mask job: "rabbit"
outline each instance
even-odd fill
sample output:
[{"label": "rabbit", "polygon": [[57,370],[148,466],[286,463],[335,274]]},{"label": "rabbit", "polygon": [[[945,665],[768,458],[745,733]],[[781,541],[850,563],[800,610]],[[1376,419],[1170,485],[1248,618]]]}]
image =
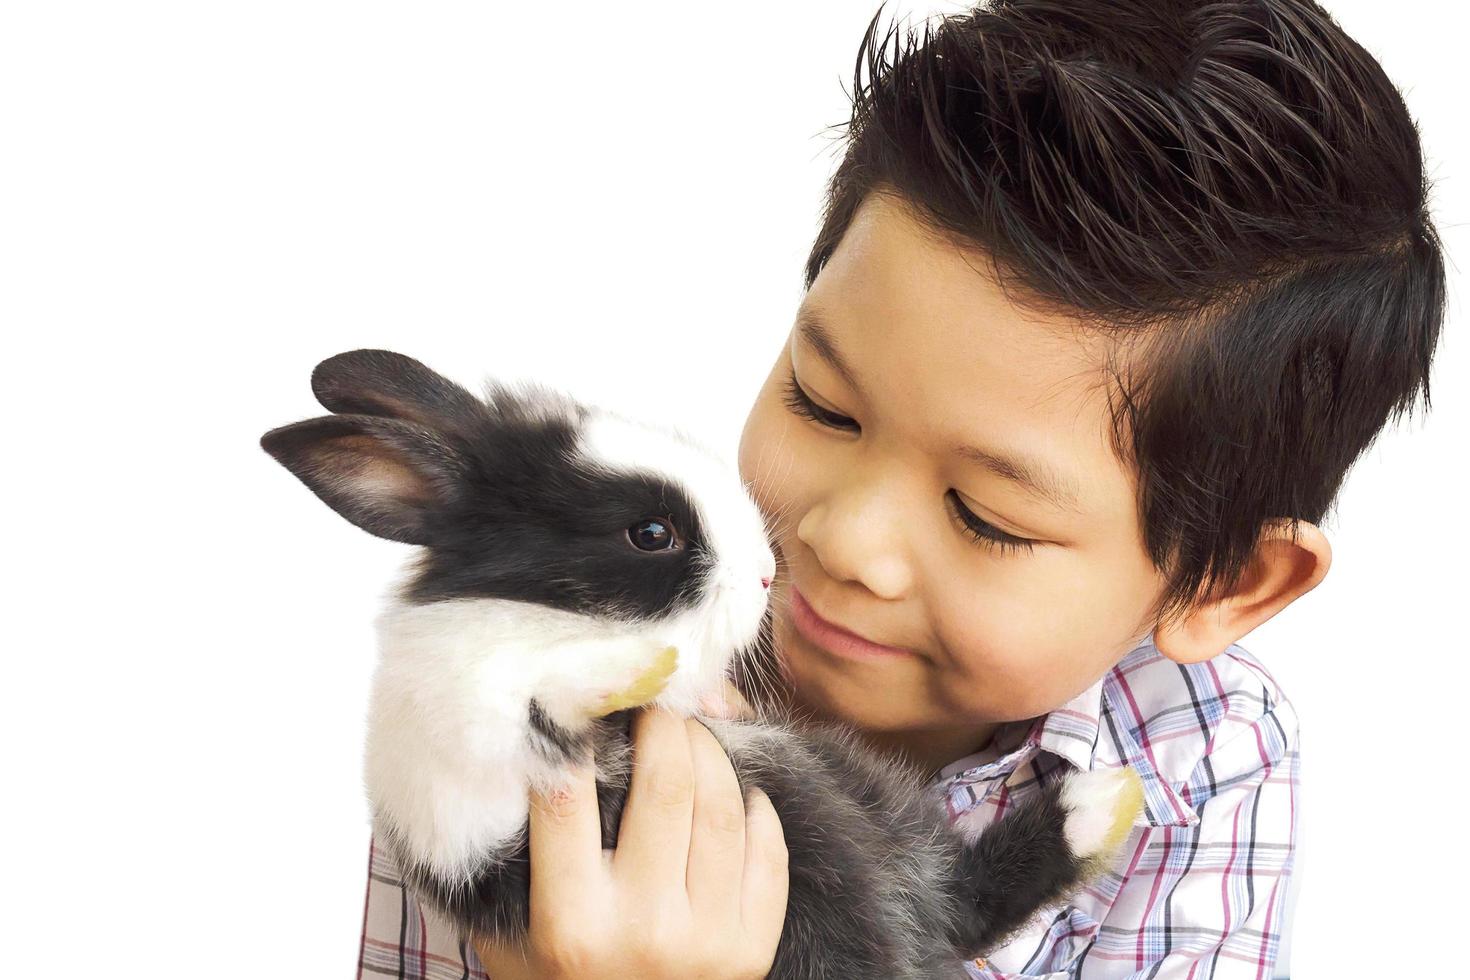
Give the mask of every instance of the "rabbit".
[{"label": "rabbit", "polygon": [[779,815],[788,851],[789,899],[771,978],[843,977],[852,980],[948,977],[1107,866],[1142,806],[1141,786],[1131,769],[1069,774],[978,834],[952,826],[921,774],[863,744],[850,726],[801,720],[761,704],[757,720],[701,716],[701,699],[721,692],[726,679],[751,668],[769,636],[769,589],[777,568],[762,516],[739,478],[720,458],[677,428],[639,422],[538,384],[488,384],[483,400],[407,355],[358,349],[319,363],[310,383],[329,415],[271,429],[261,446],[348,521],[375,535],[417,547],[376,622],[380,649],[368,719],[365,778],[374,827],[418,898],[456,926],[512,943],[523,942],[529,918],[528,793],[562,786],[571,765],[595,761],[604,848],[613,848],[633,763],[629,728],[634,708],[652,704],[701,719],[725,749],[742,787],[763,789]]}]

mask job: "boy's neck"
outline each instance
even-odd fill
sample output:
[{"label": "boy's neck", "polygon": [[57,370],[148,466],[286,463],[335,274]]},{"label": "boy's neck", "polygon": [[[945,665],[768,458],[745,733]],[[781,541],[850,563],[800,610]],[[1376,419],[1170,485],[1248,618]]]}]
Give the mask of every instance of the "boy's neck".
[{"label": "boy's neck", "polygon": [[843,718],[831,716],[819,707],[800,699],[792,686],[785,685],[762,690],[752,698],[752,693],[737,688],[750,704],[772,703],[795,717],[819,722],[825,720],[842,723],[855,731],[867,745],[879,751],[898,755],[911,767],[931,778],[947,765],[989,746],[1001,723],[985,723],[957,728],[881,731],[864,729]]},{"label": "boy's neck", "polygon": [[861,736],[872,746],[882,751],[899,754],[911,765],[930,777],[952,762],[983,749],[989,745],[999,725],[992,723],[975,727],[910,731],[860,731]]}]

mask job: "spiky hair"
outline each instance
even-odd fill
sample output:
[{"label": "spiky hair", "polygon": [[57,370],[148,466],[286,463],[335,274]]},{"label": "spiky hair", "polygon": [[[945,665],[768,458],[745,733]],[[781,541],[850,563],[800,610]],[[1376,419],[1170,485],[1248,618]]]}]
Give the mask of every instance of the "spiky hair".
[{"label": "spiky hair", "polygon": [[991,257],[994,276],[1015,303],[1031,310],[1066,315],[1119,338],[1112,403],[1118,452],[1138,472],[1140,516],[1149,553],[1171,582],[1157,613],[1172,614],[1241,576],[1268,520],[1323,520],[1350,466],[1390,420],[1428,399],[1429,369],[1444,314],[1444,271],[1416,125],[1382,67],[1320,7],[1306,0],[1108,0],[997,0],[913,30],[873,18],[859,47],[843,158],[830,183],[821,228],[806,263],[806,284],[812,285],[868,193],[895,193],[935,230]]}]

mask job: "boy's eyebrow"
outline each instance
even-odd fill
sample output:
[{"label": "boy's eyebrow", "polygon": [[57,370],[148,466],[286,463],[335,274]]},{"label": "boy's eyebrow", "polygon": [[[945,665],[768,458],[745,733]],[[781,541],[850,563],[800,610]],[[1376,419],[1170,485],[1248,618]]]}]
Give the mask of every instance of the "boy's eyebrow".
[{"label": "boy's eyebrow", "polygon": [[798,311],[796,324],[799,337],[807,342],[824,361],[846,381],[848,385],[861,394],[866,395],[864,388],[857,376],[840,354],[831,332],[821,314],[813,308],[802,306]]},{"label": "boy's eyebrow", "polygon": [[[1028,493],[1062,509],[1078,510],[1077,493],[1071,481],[1062,479],[1051,467],[1022,455],[1012,455],[989,451],[966,445],[959,445],[953,450],[957,455],[1020,487]],[[814,308],[803,306],[798,310],[796,325],[798,337],[803,340],[858,393],[866,398],[866,393],[856,374],[840,354],[832,333],[822,315]]]}]

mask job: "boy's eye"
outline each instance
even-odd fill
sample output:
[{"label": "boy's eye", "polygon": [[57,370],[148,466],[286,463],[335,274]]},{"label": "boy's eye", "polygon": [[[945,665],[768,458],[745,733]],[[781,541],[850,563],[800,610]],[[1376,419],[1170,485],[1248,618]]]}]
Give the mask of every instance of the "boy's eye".
[{"label": "boy's eye", "polygon": [[[951,490],[947,495],[961,524],[964,533],[980,544],[1005,550],[1030,551],[1035,545],[1035,541],[1008,533],[994,526],[965,507],[957,493]],[[798,385],[793,371],[785,385],[785,403],[793,413],[822,425],[843,431],[861,431],[855,420],[823,409]]]},{"label": "boy's eye", "polygon": [[964,532],[980,543],[1006,550],[1032,550],[1036,544],[1034,540],[1013,535],[994,526],[965,507],[958,495],[951,490],[948,495],[962,524]]},{"label": "boy's eye", "polygon": [[791,411],[800,416],[832,428],[844,431],[860,431],[858,424],[851,418],[825,410],[814,401],[800,386],[793,373],[788,377],[785,389],[785,403]]}]

